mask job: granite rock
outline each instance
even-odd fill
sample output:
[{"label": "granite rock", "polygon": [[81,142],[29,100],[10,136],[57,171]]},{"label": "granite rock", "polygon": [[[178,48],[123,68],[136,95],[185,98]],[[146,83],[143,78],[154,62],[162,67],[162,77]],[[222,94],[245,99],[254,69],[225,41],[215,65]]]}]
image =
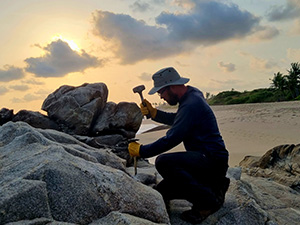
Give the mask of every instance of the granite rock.
[{"label": "granite rock", "polygon": [[91,84],[84,84],[78,87],[74,87],[66,85],[62,86],[48,96],[43,102],[42,109],[47,112],[49,117],[54,120],[63,125],[62,130],[71,133],[82,135],[88,135],[90,131],[92,124],[101,112],[105,106],[107,100],[108,94],[108,90],[107,86],[103,83],[95,83]]},{"label": "granite rock", "polygon": [[[44,218],[62,222],[81,224],[88,224],[103,217],[114,211],[126,213],[157,223],[170,223],[161,195],[151,188],[138,182],[125,172],[123,161],[111,152],[104,149],[96,149],[84,144],[67,134],[52,130],[48,134],[47,130],[36,129],[23,122],[9,122],[0,127],[0,163],[1,167],[0,180],[0,224]],[[101,154],[105,156],[106,160],[98,160]]]}]

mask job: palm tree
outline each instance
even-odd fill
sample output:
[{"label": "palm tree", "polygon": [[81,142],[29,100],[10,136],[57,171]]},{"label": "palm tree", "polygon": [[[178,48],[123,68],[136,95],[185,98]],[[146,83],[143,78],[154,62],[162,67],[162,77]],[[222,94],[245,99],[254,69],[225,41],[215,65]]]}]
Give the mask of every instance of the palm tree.
[{"label": "palm tree", "polygon": [[300,82],[300,64],[298,63],[291,63],[291,68],[292,69],[288,70],[288,75],[286,75],[287,79],[287,81],[288,87],[290,91],[293,98],[297,98],[295,97],[299,96]]},{"label": "palm tree", "polygon": [[273,74],[275,75],[274,76],[272,80],[271,80],[272,82],[271,87],[276,89],[280,91],[283,95],[287,87],[287,80],[286,75],[285,77],[282,73],[278,72]]}]

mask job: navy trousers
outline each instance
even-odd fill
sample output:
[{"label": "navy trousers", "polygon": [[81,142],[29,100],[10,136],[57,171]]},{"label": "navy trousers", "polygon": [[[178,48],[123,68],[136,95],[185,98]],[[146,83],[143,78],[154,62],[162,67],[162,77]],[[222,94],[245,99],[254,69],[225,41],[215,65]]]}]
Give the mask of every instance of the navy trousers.
[{"label": "navy trousers", "polygon": [[168,153],[160,155],[156,158],[155,166],[157,170],[164,179],[155,187],[163,196],[164,200],[181,199],[187,200],[193,204],[193,206],[201,210],[211,209],[217,207],[219,203],[219,196],[217,196],[218,191],[222,188],[226,178],[225,178],[228,167],[228,160],[226,159],[219,160],[212,157],[209,157],[199,152],[188,151],[190,152],[184,152]]}]

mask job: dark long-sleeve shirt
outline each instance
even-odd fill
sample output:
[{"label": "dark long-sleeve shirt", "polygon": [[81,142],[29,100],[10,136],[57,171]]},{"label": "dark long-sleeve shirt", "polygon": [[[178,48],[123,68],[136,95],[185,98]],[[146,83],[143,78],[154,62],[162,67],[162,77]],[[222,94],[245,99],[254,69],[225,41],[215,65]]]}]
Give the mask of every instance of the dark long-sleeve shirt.
[{"label": "dark long-sleeve shirt", "polygon": [[184,144],[186,151],[198,151],[208,156],[225,159],[228,159],[228,152],[225,147],[225,145],[220,133],[214,113],[204,98],[202,92],[194,87],[188,86],[188,90],[182,97],[179,102],[177,113],[169,113],[158,110],[154,120],[171,126],[165,136],[150,144],[142,145],[140,149],[140,155],[144,158],[152,157],[169,150],[176,146],[182,142]]}]

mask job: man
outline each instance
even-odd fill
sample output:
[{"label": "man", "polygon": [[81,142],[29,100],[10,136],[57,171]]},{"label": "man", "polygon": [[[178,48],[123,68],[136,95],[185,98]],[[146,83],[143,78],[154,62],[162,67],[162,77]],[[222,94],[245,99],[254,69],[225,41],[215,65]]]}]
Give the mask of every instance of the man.
[{"label": "man", "polygon": [[[174,68],[170,67],[159,70],[152,76],[154,86],[149,93],[151,95],[157,92],[161,97],[171,105],[175,105],[179,104],[177,112],[173,113],[164,112],[155,108],[146,99],[141,106],[141,112],[145,115],[151,115],[152,120],[172,126],[165,136],[150,144],[142,145],[136,142],[130,143],[128,147],[131,156],[138,156],[144,158],[152,157],[158,155],[155,164],[157,170],[164,179],[155,187],[161,193],[166,203],[170,200],[175,199],[185,199],[193,204],[192,209],[185,212],[181,215],[181,218],[191,223],[198,223],[202,221],[211,214],[218,210],[224,203],[225,194],[229,185],[229,179],[225,177],[228,167],[228,152],[219,131],[216,119],[213,112],[204,98],[202,92],[193,87],[185,85],[190,79],[181,77]],[[182,141],[187,152],[180,152],[161,154],[171,149],[181,143]]]}]

